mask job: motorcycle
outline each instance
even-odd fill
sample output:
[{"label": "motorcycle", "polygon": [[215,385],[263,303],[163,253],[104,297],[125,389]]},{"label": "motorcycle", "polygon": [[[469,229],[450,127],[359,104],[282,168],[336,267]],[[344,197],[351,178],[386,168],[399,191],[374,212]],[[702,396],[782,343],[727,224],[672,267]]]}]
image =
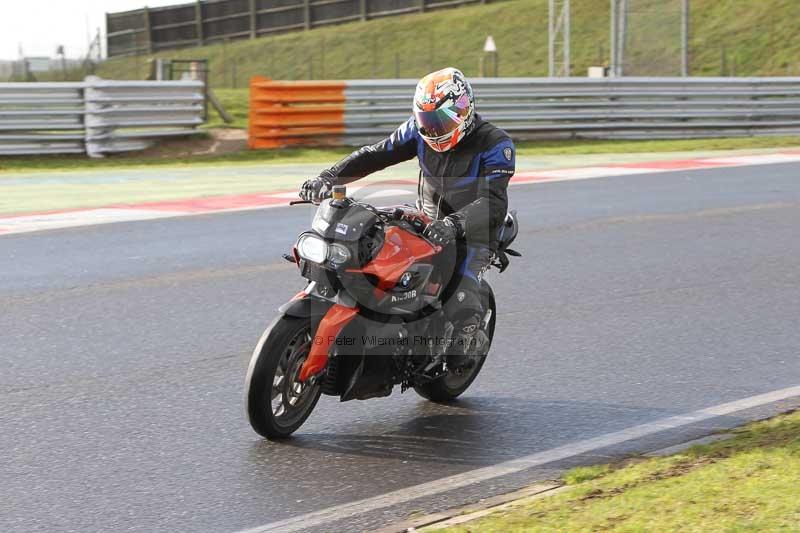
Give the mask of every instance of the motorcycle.
[{"label": "motorcycle", "polygon": [[[453,295],[458,276],[455,267],[458,255],[455,244],[439,248],[422,235],[430,219],[421,210],[409,205],[376,208],[348,197],[344,186],[336,186],[319,205],[310,230],[300,234],[287,260],[296,264],[308,285],[279,309],[279,313],[260,338],[251,358],[245,382],[246,413],[255,432],[269,439],[287,438],[305,422],[322,394],[337,396],[343,401],[388,396],[397,384],[403,392],[411,388],[424,398],[436,402],[449,402],[467,390],[482,368],[493,339],[497,313],[494,295],[489,284],[479,275],[481,297],[484,314],[469,346],[454,346],[454,326],[448,319],[443,306]],[[509,264],[508,256],[522,255],[508,247],[517,235],[518,223],[515,211],[508,213],[499,233],[499,246],[490,264],[503,272]],[[455,350],[462,350],[468,364],[448,366],[448,356]],[[295,201],[291,205],[311,202]]]}]

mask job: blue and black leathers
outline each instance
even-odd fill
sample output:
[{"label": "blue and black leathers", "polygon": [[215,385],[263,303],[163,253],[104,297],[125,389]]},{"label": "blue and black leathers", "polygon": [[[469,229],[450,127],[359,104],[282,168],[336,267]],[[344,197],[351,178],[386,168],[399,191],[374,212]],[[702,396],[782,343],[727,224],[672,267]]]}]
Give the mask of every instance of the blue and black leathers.
[{"label": "blue and black leathers", "polygon": [[441,219],[447,216],[456,219],[464,234],[459,243],[459,264],[460,280],[452,295],[459,310],[477,315],[482,311],[478,291],[480,277],[488,265],[497,244],[497,237],[508,208],[507,186],[515,168],[515,151],[513,142],[505,132],[476,116],[473,130],[453,148],[445,152],[438,152],[430,148],[419,134],[413,116],[387,138],[375,144],[360,148],[319,175],[335,183],[348,183],[395,164],[418,157],[420,169],[420,198],[423,210],[430,218]]},{"label": "blue and black leathers", "polygon": [[450,215],[458,220],[470,245],[496,246],[496,237],[508,208],[507,187],[509,180],[514,173],[515,153],[513,142],[505,132],[476,116],[474,129],[450,151],[438,152],[431,149],[419,135],[413,117],[403,124],[387,138],[375,144],[363,147],[321,173],[321,177],[328,178],[334,183],[348,183],[395,164],[417,157],[421,172],[421,188],[420,195],[424,212],[436,220]]}]

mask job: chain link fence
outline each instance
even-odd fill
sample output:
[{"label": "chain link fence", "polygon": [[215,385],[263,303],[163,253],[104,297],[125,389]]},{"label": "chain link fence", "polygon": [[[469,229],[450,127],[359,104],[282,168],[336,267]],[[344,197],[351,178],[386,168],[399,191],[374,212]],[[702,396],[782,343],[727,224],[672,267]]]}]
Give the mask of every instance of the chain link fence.
[{"label": "chain link fence", "polygon": [[683,29],[682,6],[685,0],[619,0],[618,40],[620,44],[618,61],[621,74],[628,76],[680,76],[682,72],[682,53]]}]

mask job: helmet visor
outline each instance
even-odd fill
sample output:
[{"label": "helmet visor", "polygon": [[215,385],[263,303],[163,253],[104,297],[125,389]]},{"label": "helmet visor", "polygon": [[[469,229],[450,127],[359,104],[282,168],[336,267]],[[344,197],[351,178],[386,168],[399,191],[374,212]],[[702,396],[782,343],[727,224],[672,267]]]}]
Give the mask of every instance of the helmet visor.
[{"label": "helmet visor", "polygon": [[447,102],[435,110],[427,111],[422,111],[415,106],[414,112],[415,118],[419,132],[424,137],[432,139],[438,138],[449,134],[456,130],[461,123],[469,116],[470,106],[468,97],[464,94],[454,103]]}]

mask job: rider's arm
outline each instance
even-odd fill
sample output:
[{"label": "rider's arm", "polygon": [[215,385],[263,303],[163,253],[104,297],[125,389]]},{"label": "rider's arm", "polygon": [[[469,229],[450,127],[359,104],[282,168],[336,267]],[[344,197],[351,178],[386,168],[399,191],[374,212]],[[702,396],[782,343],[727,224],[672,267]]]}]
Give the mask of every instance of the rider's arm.
[{"label": "rider's arm", "polygon": [[505,218],[508,206],[507,187],[509,182],[515,171],[515,150],[513,142],[509,139],[504,139],[482,154],[481,161],[481,173],[479,177],[478,192],[475,200],[450,216],[458,221],[462,231],[467,240],[486,241],[491,242],[494,238],[493,232],[497,231]]},{"label": "rider's arm", "polygon": [[340,161],[330,168],[321,172],[320,176],[328,179],[335,184],[346,184],[392,165],[411,159],[417,155],[417,149],[418,135],[413,116],[387,138],[375,144],[362,147]]}]

